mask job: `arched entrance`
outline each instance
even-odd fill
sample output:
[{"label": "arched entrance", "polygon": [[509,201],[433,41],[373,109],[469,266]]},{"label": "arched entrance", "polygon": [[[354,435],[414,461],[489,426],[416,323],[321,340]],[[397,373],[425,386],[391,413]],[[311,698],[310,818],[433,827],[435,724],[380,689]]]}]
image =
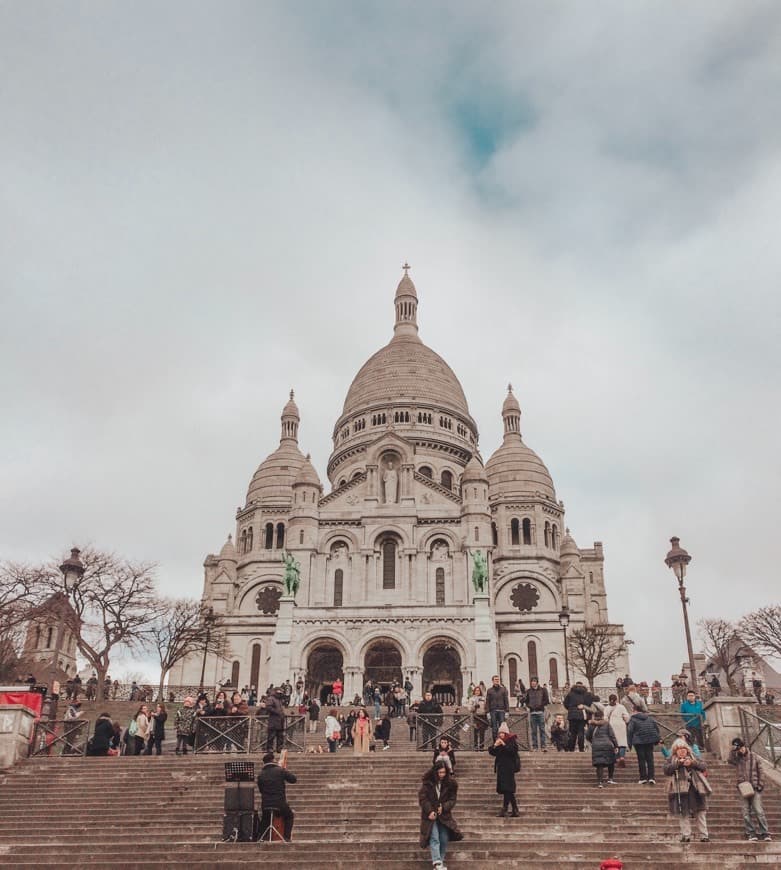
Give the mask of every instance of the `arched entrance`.
[{"label": "arched entrance", "polygon": [[460,653],[451,641],[444,639],[435,642],[426,651],[423,657],[423,691],[430,691],[441,704],[452,705],[459,703],[463,695]]},{"label": "arched entrance", "polygon": [[393,641],[386,639],[378,639],[370,644],[365,654],[364,661],[364,684],[371,680],[374,686],[380,686],[382,691],[386,691],[395,682],[403,684],[401,652]]},{"label": "arched entrance", "polygon": [[343,664],[343,656],[341,650],[333,643],[324,642],[313,649],[308,657],[306,677],[306,690],[311,697],[317,697],[323,705],[327,704],[332,691],[332,686],[337,677],[344,683]]}]

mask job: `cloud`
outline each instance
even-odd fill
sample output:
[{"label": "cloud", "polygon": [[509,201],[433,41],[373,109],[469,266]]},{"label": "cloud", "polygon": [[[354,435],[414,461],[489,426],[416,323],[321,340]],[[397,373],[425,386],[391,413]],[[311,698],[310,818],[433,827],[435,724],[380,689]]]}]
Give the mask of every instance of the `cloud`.
[{"label": "cloud", "polygon": [[352,376],[392,332],[392,297],[402,260],[409,257],[420,296],[421,336],[449,362],[463,383],[486,459],[500,442],[500,406],[508,379],[522,402],[524,437],[549,465],[577,542],[605,541],[611,616],[628,626],[638,678],[666,678],[685,658],[676,591],[663,559],[673,532],[694,555],[689,579],[693,616],[734,615],[772,599],[772,536],[778,517],[779,250],[774,235],[781,183],[778,153],[781,15],[773,3],[710,3],[603,4],[599,11],[556,4],[494,4],[490,16],[468,4],[343,4],[338,10],[270,5],[84,5],[79,12],[6,6],[0,15],[3,137],[0,141],[0,390],[3,396],[0,549],[7,556],[39,560],[84,540],[158,562],[166,590],[199,595],[203,555],[220,547],[257,464],[277,445],[280,409],[293,385],[302,414],[301,439],[324,480],[332,431]]}]

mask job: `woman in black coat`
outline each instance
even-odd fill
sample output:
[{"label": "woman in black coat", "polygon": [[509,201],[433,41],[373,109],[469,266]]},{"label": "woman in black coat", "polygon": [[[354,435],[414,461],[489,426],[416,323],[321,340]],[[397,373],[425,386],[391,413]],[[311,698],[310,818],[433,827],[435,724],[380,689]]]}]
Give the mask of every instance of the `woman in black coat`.
[{"label": "woman in black coat", "polygon": [[107,756],[115,735],[114,725],[108,713],[102,713],[96,722],[93,735],[87,746],[87,755],[94,756]]},{"label": "woman in black coat", "polygon": [[512,808],[511,816],[516,818],[520,815],[515,795],[516,789],[515,773],[520,772],[520,759],[516,735],[510,733],[507,725],[504,721],[499,727],[497,739],[488,752],[495,758],[494,768],[497,778],[496,792],[503,796],[503,806],[499,814],[501,818],[506,816],[508,807]]},{"label": "woman in black coat", "polygon": [[603,776],[605,768],[607,768],[607,783],[614,784],[614,772],[618,746],[617,740],[612,727],[605,721],[603,713],[597,712],[588,727],[586,737],[591,744],[592,750],[592,764],[596,771],[597,783],[599,788],[603,788]]},{"label": "woman in black coat", "polygon": [[445,855],[449,841],[458,841],[463,838],[457,823],[451,814],[457,800],[458,783],[451,775],[444,763],[439,763],[423,776],[418,798],[421,811],[420,836],[420,848],[429,847],[432,861],[435,867],[443,867]]},{"label": "woman in black coat", "polygon": [[164,704],[160,702],[151,717],[151,725],[146,754],[152,755],[152,748],[155,748],[156,755],[161,755],[162,750],[161,746],[162,742],[165,738],[165,731],[164,726],[167,719],[167,712]]}]

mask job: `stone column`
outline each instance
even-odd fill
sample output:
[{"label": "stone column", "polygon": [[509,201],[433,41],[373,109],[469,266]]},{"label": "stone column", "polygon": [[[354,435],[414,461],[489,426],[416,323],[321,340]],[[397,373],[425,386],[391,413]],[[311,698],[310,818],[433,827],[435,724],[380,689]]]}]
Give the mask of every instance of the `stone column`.
[{"label": "stone column", "polygon": [[752,697],[737,697],[720,695],[704,702],[705,716],[709,731],[710,743],[710,750],[719,756],[722,760],[726,760],[732,747],[731,742],[734,738],[743,736],[739,711],[740,706],[745,708],[754,713],[756,706],[756,699]]},{"label": "stone column", "polygon": [[291,596],[283,595],[279,603],[279,608],[275,630],[270,645],[270,668],[269,679],[274,686],[278,686],[291,676],[291,651],[293,612],[295,601]]},{"label": "stone column", "polygon": [[422,667],[415,666],[404,669],[409,674],[413,687],[411,702],[422,700],[423,696],[422,681]]},{"label": "stone column", "polygon": [[0,706],[0,771],[11,767],[18,761],[27,757],[28,749],[32,735],[35,716],[35,712],[23,705],[4,704]]},{"label": "stone column", "polygon": [[344,667],[344,691],[343,698],[345,704],[351,704],[354,697],[357,694],[362,697],[362,689],[363,691],[362,678],[363,672],[362,668],[354,666]]},{"label": "stone column", "polygon": [[475,662],[475,673],[472,677],[476,683],[482,680],[488,685],[493,674],[497,673],[497,643],[494,624],[491,618],[488,593],[475,593],[473,602],[474,612]]}]

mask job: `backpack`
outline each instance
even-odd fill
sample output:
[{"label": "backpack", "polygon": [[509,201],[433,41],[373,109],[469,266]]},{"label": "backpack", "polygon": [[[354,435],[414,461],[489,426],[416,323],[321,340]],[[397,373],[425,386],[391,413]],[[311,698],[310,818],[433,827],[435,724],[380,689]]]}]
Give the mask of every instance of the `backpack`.
[{"label": "backpack", "polygon": [[134,737],[137,735],[138,729],[138,725],[136,719],[132,719],[129,724],[128,731],[129,736]]}]

